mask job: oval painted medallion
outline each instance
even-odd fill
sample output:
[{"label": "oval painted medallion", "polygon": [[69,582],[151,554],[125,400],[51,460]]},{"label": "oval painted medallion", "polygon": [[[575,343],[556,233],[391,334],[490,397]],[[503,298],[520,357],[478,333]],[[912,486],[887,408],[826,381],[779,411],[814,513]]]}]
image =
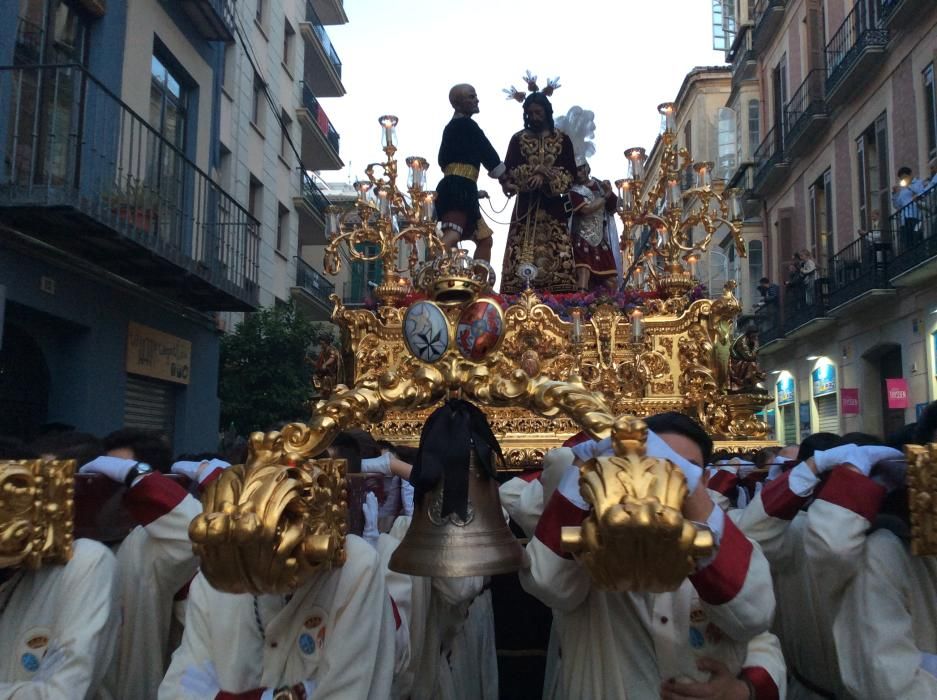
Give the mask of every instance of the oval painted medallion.
[{"label": "oval painted medallion", "polygon": [[466,307],[460,316],[456,330],[456,345],[461,354],[466,358],[475,361],[479,361],[483,359],[498,346],[504,332],[504,322],[501,308],[496,302],[485,299],[480,299]]},{"label": "oval painted medallion", "polygon": [[447,320],[441,309],[431,301],[419,301],[410,306],[404,317],[403,332],[405,341],[411,353],[421,360],[432,363],[437,361],[447,352],[449,345],[449,329]]}]

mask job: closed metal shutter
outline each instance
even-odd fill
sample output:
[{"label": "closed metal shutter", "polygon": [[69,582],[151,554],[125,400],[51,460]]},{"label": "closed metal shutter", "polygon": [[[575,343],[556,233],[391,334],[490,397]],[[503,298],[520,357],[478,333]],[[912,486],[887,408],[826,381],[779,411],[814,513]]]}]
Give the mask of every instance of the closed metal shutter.
[{"label": "closed metal shutter", "polygon": [[840,430],[838,407],[838,393],[833,393],[815,399],[818,418],[818,432],[827,432],[839,434]]},{"label": "closed metal shutter", "polygon": [[124,421],[124,426],[162,431],[172,440],[175,416],[175,388],[171,383],[127,375]]},{"label": "closed metal shutter", "polygon": [[794,404],[787,404],[780,408],[782,416],[782,434],[778,439],[783,444],[793,444],[797,443],[796,423],[796,413]]}]

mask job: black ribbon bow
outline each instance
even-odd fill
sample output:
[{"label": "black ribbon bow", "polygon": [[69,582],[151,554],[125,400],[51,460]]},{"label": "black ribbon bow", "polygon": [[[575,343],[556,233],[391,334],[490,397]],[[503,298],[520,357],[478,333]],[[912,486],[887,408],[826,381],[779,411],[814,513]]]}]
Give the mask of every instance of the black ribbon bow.
[{"label": "black ribbon bow", "polygon": [[472,403],[459,399],[452,399],[431,414],[425,423],[421,435],[419,449],[410,479],[415,489],[415,501],[420,504],[424,495],[432,491],[442,478],[444,483],[442,507],[440,515],[444,517],[454,512],[463,520],[467,519],[468,483],[471,449],[475,450],[481,472],[491,478],[496,476],[496,456],[503,458],[503,454],[483,412]]}]

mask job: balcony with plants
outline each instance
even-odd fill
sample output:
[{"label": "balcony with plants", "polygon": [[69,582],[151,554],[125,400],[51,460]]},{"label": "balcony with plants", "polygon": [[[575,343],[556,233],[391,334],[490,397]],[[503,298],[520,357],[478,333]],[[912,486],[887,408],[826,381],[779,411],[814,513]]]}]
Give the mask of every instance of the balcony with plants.
[{"label": "balcony with plants", "polygon": [[0,132],[4,145],[4,160],[0,174],[0,220],[31,237],[75,255],[154,292],[203,311],[250,310],[258,304],[259,224],[236,200],[184,154],[82,67],[75,64],[0,68],[0,94],[6,107],[0,118]]}]

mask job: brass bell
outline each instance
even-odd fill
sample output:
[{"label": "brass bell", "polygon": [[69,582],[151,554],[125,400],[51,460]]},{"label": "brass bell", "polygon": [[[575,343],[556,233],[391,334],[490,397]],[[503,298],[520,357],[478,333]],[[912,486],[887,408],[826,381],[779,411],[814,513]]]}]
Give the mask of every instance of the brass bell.
[{"label": "brass bell", "polygon": [[508,526],[501,507],[497,480],[488,476],[480,469],[476,453],[473,448],[470,452],[468,489],[468,505],[465,521],[455,512],[441,518],[444,479],[440,480],[432,491],[425,494],[419,506],[415,508],[412,522],[403,540],[390,559],[389,568],[394,571],[415,576],[448,577],[483,576],[514,572],[521,568],[524,555],[522,548]]}]

